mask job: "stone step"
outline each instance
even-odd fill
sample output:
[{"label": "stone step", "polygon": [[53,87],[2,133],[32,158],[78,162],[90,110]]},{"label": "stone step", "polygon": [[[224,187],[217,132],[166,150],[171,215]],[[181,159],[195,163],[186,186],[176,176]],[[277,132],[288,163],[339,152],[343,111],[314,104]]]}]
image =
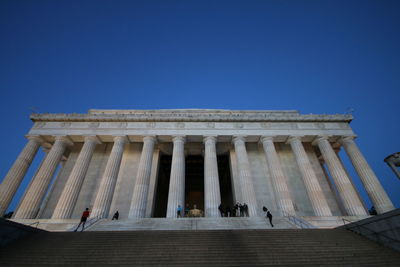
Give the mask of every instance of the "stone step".
[{"label": "stone step", "polygon": [[150,218],[117,220],[103,219],[87,229],[89,231],[124,231],[147,230],[223,230],[252,229],[295,229],[299,227],[292,223],[285,217],[277,217],[273,219],[274,228],[271,227],[271,226],[265,217],[226,217],[222,218]]},{"label": "stone step", "polygon": [[400,253],[393,251],[355,234],[344,230],[302,229],[290,229],[288,230],[211,230],[189,231],[136,231],[124,232],[118,231],[98,232],[94,231],[78,233],[64,232],[44,232],[28,237],[0,250],[0,259],[5,266],[12,265],[22,265],[95,266],[111,265],[138,266],[237,266],[321,265],[394,266],[400,261]]}]

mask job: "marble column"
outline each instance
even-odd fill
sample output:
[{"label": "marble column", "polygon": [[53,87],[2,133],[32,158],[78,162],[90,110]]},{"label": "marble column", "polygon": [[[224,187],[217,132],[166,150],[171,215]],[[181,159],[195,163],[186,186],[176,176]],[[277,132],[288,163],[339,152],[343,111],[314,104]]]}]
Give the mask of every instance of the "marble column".
[{"label": "marble column", "polygon": [[114,136],[114,144],[107,162],[105,170],[101,179],[100,185],[93,206],[92,210],[91,217],[105,218],[108,217],[110,207],[113,197],[115,187],[125,146],[128,141],[127,136]]},{"label": "marble column", "polygon": [[184,206],[185,200],[185,155],[184,151],[185,137],[183,136],[175,136],[173,139],[173,150],[171,171],[169,189],[167,211],[167,218],[177,218],[177,208],[179,204],[182,208],[182,213],[186,207]]},{"label": "marble column", "polygon": [[272,179],[272,183],[276,194],[277,202],[279,208],[283,215],[295,215],[295,210],[287,183],[287,178],[283,171],[278,155],[276,151],[272,136],[264,136],[260,138],[263,145],[269,171]]},{"label": "marble column", "polygon": [[345,137],[338,140],[343,146],[350,159],[360,178],[378,214],[386,212],[394,209],[394,206],[375,174],[369,165],[354,141],[353,142],[353,137]]},{"label": "marble column", "polygon": [[326,163],[328,167],[331,176],[335,184],[338,191],[344,207],[348,215],[352,216],[363,215],[368,215],[356,192],[351,182],[349,177],[343,167],[339,159],[333,149],[327,138],[328,137],[318,137],[314,140],[313,144],[317,144]]},{"label": "marble column", "polygon": [[40,208],[41,203],[49,187],[51,181],[53,177],[59,163],[67,147],[68,146],[72,146],[73,144],[68,137],[64,136],[58,136],[55,138],[55,142],[32,181],[19,207],[14,216],[17,219],[31,219],[36,218],[38,212]]},{"label": "marble column", "polygon": [[131,202],[130,211],[128,217],[131,218],[144,218],[145,216],[148,195],[150,179],[152,164],[153,155],[156,138],[153,136],[147,136],[143,138],[143,142],[144,142],[137,173],[133,194]]},{"label": "marble column", "polygon": [[235,136],[233,139],[237,161],[239,183],[241,188],[242,196],[242,201],[248,205],[249,216],[257,216],[258,207],[253,185],[253,182],[250,165],[245,144],[245,136]]},{"label": "marble column", "polygon": [[28,136],[29,141],[21,152],[9,171],[0,186],[0,217],[5,213],[24,177],[36,154],[39,148],[43,141],[39,136]]},{"label": "marble column", "polygon": [[204,163],[204,190],[205,198],[204,196],[205,210],[205,217],[220,217],[220,214],[218,208],[221,202],[220,190],[218,170],[217,156],[216,151],[216,136],[205,136],[204,139],[205,148]]},{"label": "marble column", "polygon": [[73,168],[65,185],[61,195],[56,206],[52,216],[53,219],[67,219],[71,217],[74,208],[85,177],[96,145],[100,143],[99,139],[95,136],[86,136],[84,140],[84,144],[81,150]]},{"label": "marble column", "polygon": [[308,157],[300,138],[301,137],[293,136],[288,139],[294,154],[301,173],[306,190],[316,216],[332,216],[332,214],[324,194],[317,178]]}]

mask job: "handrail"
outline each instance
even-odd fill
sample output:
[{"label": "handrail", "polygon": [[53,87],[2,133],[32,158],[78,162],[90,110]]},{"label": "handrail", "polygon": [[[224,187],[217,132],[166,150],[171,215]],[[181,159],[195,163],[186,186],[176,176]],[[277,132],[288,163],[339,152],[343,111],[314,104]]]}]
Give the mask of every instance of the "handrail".
[{"label": "handrail", "polygon": [[[386,235],[381,232],[378,232],[371,229],[366,226],[364,225],[366,224],[360,224],[356,222],[358,221],[351,221],[347,219],[343,218],[342,218],[344,225],[344,226],[346,229],[347,230],[354,231],[351,229],[357,228],[358,232],[361,233],[360,227],[369,231],[374,235],[376,236],[376,240],[378,241],[383,237],[391,241],[396,243],[400,243],[400,240],[395,239]],[[350,224],[354,224],[354,226],[349,226],[349,224],[345,224],[345,221],[349,222]]]},{"label": "handrail", "polygon": [[[15,227],[8,231],[3,231],[1,234],[0,243],[0,247],[3,247],[8,241],[17,239],[25,233],[29,232],[30,231],[24,232],[22,232],[20,227]],[[35,229],[37,229],[38,223],[39,225],[39,221],[29,224],[23,224],[29,226],[35,224],[37,224]],[[4,219],[5,221],[14,222],[8,218],[1,218]],[[38,230],[42,231],[46,231],[47,230],[38,229]]]},{"label": "handrail", "polygon": [[315,228],[315,226],[308,222],[302,219],[297,217],[294,215],[289,213],[283,212],[283,215],[286,217],[288,217],[288,220],[298,226],[303,229],[310,229]]},{"label": "handrail", "polygon": [[[85,229],[89,228],[90,227],[100,220],[101,219],[103,219],[99,216],[94,216],[96,217],[91,217],[90,219],[86,221],[85,225]],[[66,231],[71,231],[75,230],[76,227],[74,226],[70,228]]]},{"label": "handrail", "polygon": [[103,219],[99,216],[95,216],[95,217],[89,219],[86,223],[86,228],[87,228],[93,225],[101,219]]},{"label": "handrail", "polygon": [[38,226],[40,222],[41,221],[36,221],[38,222],[34,222],[26,225],[28,225],[31,226],[36,224],[36,227],[34,228],[38,228]]}]

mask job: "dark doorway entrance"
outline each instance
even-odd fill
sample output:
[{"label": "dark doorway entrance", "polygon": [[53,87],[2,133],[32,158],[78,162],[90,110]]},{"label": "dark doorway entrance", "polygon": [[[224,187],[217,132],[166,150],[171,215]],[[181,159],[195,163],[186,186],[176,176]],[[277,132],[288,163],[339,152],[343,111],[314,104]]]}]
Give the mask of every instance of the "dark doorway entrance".
[{"label": "dark doorway entrance", "polygon": [[169,187],[171,167],[172,156],[163,154],[160,157],[159,164],[157,184],[154,209],[153,213],[153,217],[166,217],[167,206],[168,198]]},{"label": "dark doorway entrance", "polygon": [[[191,155],[186,157],[185,162],[185,205],[189,203],[191,210],[196,203],[197,208],[204,211],[204,160],[203,156],[197,155]],[[171,155],[162,154],[160,157],[157,183],[154,208],[153,217],[166,217],[167,204],[168,200],[169,187],[172,157]],[[217,160],[220,186],[221,202],[225,210],[228,205],[232,210],[233,204],[233,199],[231,178],[229,156],[227,155],[218,155]]]},{"label": "dark doorway entrance", "polygon": [[228,153],[224,155],[217,155],[218,170],[220,186],[221,202],[225,210],[228,205],[232,210],[234,205],[233,201],[232,186],[231,180],[230,165]]},{"label": "dark doorway entrance", "polygon": [[191,210],[195,204],[198,207],[196,208],[204,211],[204,160],[202,156],[198,155],[190,155],[186,157],[185,166],[185,203],[186,201],[185,207],[188,203]]}]

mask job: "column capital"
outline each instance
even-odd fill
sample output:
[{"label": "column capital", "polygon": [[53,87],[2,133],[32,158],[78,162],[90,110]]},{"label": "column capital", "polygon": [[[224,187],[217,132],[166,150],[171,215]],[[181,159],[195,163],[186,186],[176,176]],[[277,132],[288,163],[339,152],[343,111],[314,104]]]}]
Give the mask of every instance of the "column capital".
[{"label": "column capital", "polygon": [[289,136],[286,142],[286,144],[290,144],[291,142],[295,141],[299,140],[298,141],[302,142],[301,138],[304,136],[300,136],[300,135],[298,136]]},{"label": "column capital", "polygon": [[[47,154],[50,150],[52,146],[50,145],[46,146],[44,146],[42,147],[42,151]],[[47,142],[46,144],[48,144]]]},{"label": "column capital", "polygon": [[93,141],[97,144],[101,144],[102,143],[98,137],[94,135],[85,135],[84,138],[84,142],[89,141]]},{"label": "column capital", "polygon": [[184,135],[175,135],[177,136],[173,136],[172,140],[174,144],[175,143],[178,142],[183,142],[184,144],[186,140],[186,136]]},{"label": "column capital", "polygon": [[73,142],[68,136],[55,136],[55,141],[60,141],[64,142],[67,146],[73,146],[74,143]]},{"label": "column capital", "polygon": [[242,135],[236,135],[238,136],[233,136],[232,141],[234,143],[241,141],[245,143],[246,141],[246,137],[248,136]]},{"label": "column capital", "polygon": [[351,141],[355,141],[353,140],[357,137],[355,136],[342,136],[338,141],[342,146],[343,144],[343,143]]},{"label": "column capital", "polygon": [[260,142],[262,143],[272,141],[270,142],[274,142],[274,136],[261,136],[260,138]]},{"label": "column capital", "polygon": [[318,136],[312,141],[312,145],[318,145],[318,143],[324,140],[328,141],[329,136]]},{"label": "column capital", "polygon": [[33,140],[39,142],[41,144],[45,142],[45,141],[41,136],[37,135],[26,135],[25,137],[29,140]]},{"label": "column capital", "polygon": [[157,137],[153,135],[148,135],[150,136],[144,136],[143,138],[143,142],[151,142],[156,143],[157,141]]},{"label": "column capital", "polygon": [[114,143],[115,142],[123,142],[125,145],[125,143],[129,143],[129,141],[127,137],[128,136],[123,135],[121,136],[113,136]]},{"label": "column capital", "polygon": [[203,141],[204,143],[211,142],[216,143],[217,141],[217,135],[211,135],[207,136],[203,136]]}]

